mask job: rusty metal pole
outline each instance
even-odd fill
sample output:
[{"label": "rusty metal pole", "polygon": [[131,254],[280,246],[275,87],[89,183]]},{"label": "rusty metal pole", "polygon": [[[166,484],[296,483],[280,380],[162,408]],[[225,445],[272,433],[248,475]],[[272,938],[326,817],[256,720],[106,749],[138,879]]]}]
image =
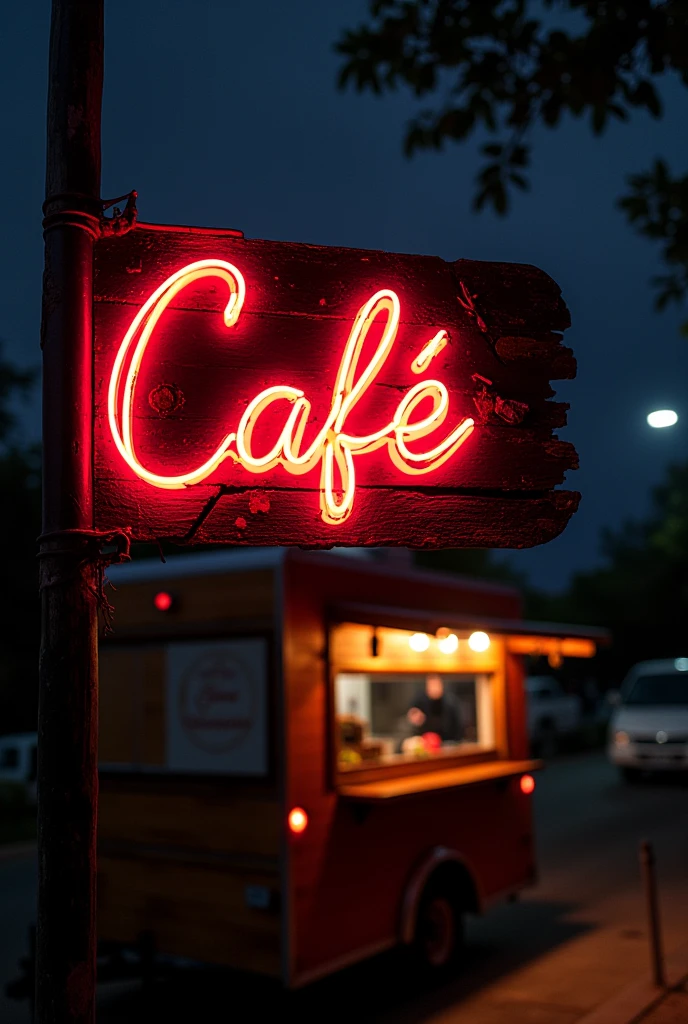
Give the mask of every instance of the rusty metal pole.
[{"label": "rusty metal pole", "polygon": [[103,65],[103,0],[53,0],[50,44],[47,132],[46,200],[44,206],[45,261],[41,339],[43,354],[43,535],[40,539],[42,623],[39,681],[38,834],[39,868],[36,964],[36,1017],[39,1024],[92,1024],[95,1019],[95,897],[97,790],[97,633],[98,551],[93,534],[92,442],[92,248],[100,227],[100,129]]},{"label": "rusty metal pole", "polygon": [[646,902],[653,983],[657,988],[666,988],[659,907],[654,852],[652,845],[649,841],[645,840],[640,843],[640,859]]}]

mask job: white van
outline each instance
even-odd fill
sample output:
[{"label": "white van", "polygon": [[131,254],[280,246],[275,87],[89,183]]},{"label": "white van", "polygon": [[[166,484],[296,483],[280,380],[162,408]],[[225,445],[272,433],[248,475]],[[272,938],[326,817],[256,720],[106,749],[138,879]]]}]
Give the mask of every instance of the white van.
[{"label": "white van", "polygon": [[688,770],[688,658],[639,662],[629,672],[616,699],[617,705],[610,722],[608,752],[611,762],[618,766],[627,781],[634,781],[645,771]]},{"label": "white van", "polygon": [[23,784],[30,802],[36,803],[37,753],[37,733],[23,733],[0,737],[0,783],[7,782]]}]

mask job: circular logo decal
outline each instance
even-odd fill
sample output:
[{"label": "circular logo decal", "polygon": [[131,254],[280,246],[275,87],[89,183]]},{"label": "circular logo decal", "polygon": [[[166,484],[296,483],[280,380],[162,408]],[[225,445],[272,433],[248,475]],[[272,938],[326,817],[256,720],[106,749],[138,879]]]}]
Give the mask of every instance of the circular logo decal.
[{"label": "circular logo decal", "polygon": [[187,669],[182,678],[179,693],[179,713],[182,726],[189,739],[199,748],[209,753],[225,753],[240,745],[253,727],[255,719],[255,685],[249,671],[240,659],[230,652],[217,651],[202,656]]}]

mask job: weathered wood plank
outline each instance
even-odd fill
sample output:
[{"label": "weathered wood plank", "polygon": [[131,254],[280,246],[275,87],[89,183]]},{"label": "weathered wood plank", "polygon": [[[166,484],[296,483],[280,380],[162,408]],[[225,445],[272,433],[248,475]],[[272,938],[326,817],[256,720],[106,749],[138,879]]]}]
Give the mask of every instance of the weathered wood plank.
[{"label": "weathered wood plank", "polygon": [[98,932],[101,939],[135,945],[142,932],[153,932],[157,951],[206,962],[225,964],[278,976],[280,972],[280,917],[277,911],[260,911],[247,906],[245,892],[249,885],[267,886],[278,898],[281,881],[276,871],[242,870],[218,864],[169,859],[162,851],[158,856],[136,857],[100,855],[98,867]]},{"label": "weathered wood plank", "polygon": [[100,491],[102,528],[107,529],[116,523],[143,540],[166,539],[181,541],[185,538],[198,544],[221,543],[244,546],[270,546],[276,543],[306,547],[360,546],[363,538],[372,545],[393,545],[402,522],[407,545],[416,548],[461,547],[529,547],[551,540],[561,532],[580,502],[577,492],[557,491],[530,497],[494,497],[361,487],[351,519],[334,529],[321,521],[316,492],[253,489],[221,494],[221,489],[200,485],[193,490],[202,492],[208,504],[221,495],[202,521],[204,502],[197,499],[191,509],[183,491],[171,491],[163,508],[146,503],[136,485],[119,481],[102,481]]},{"label": "weathered wood plank", "polygon": [[[202,629],[208,622],[220,623],[223,631],[234,628],[236,622],[271,622],[274,615],[275,583],[272,569],[233,573],[232,586],[227,587],[221,577],[200,575],[184,578],[184,602],[177,608],[172,621],[163,618],[154,605],[153,599],[159,588],[159,581],[131,582],[111,595],[111,601],[116,610],[117,638],[139,633],[169,636],[168,630],[182,632]],[[109,666],[110,660],[121,657],[118,644],[106,638],[101,641],[101,665]],[[140,662],[141,656],[136,647],[126,649]]]},{"label": "weathered wood plank", "polygon": [[[318,305],[317,292],[310,293],[311,311],[305,314],[299,307],[307,302],[294,290],[293,309],[264,310],[249,306],[250,289],[242,314],[230,334],[224,326],[221,315],[227,296],[220,286],[214,288],[214,303],[204,294],[201,306],[184,298],[195,286],[182,290],[165,312],[165,358],[178,347],[182,363],[212,357],[219,369],[253,369],[268,352],[271,371],[289,370],[292,376],[315,362],[338,363],[348,334],[349,326],[362,303],[379,288],[379,278],[359,282],[336,317]],[[386,374],[402,367],[407,381],[409,362],[438,328],[445,328],[450,334],[449,345],[433,364],[433,372],[452,370],[452,378],[470,380],[473,373],[491,372],[524,388],[554,378],[550,371],[556,363],[567,376],[575,376],[575,362],[571,353],[552,332],[552,322],[533,315],[525,326],[525,335],[482,332],[457,299],[449,265],[444,264],[444,277],[437,280],[445,293],[442,301],[430,304],[424,292],[420,299],[411,292],[405,301],[394,273],[383,275],[398,294],[401,302],[401,326],[392,356],[385,365]],[[95,306],[97,353],[112,346],[112,336],[121,340],[139,306],[101,298]],[[152,280],[151,291],[165,278],[158,273]],[[206,346],[206,351],[196,352],[196,344]],[[155,355],[155,366],[160,365],[161,353]],[[513,330],[516,326],[511,318],[507,326]]]},{"label": "weathered wood plank", "polygon": [[[529,546],[557,535],[574,509],[578,497],[552,492],[578,464],[574,447],[551,434],[566,422],[566,405],[549,401],[554,393],[549,381],[575,376],[575,359],[560,337],[571,321],[556,283],[532,266],[459,260],[238,238],[235,233],[208,233],[140,226],[126,236],[97,242],[94,428],[98,528],[129,528],[138,539],[192,537],[198,543],[333,545],[406,544],[413,546]],[[308,473],[297,477],[279,464],[257,475],[236,462],[235,453],[199,483],[181,490],[163,489],[140,480],[117,451],[108,421],[107,394],[117,350],[138,309],[170,274],[200,259],[222,259],[236,266],[246,279],[246,299],[237,322],[228,330],[221,315],[229,294],[225,283],[209,277],[181,289],[162,315],[136,377],[131,421],[137,457],[147,469],[164,476],[185,473],[205,463],[223,437],[238,429],[242,414],[258,394],[277,385],[300,389],[312,405],[302,444],[317,436],[332,407],[335,382],[358,309],[381,288],[394,289],[401,303],[400,325],[391,351],[340,430],[361,438],[393,422],[397,407],[412,387],[427,379],[440,380],[450,397],[445,424],[431,431],[432,444],[416,439],[410,451],[430,450],[467,416],[476,421],[472,434],[452,457],[423,476],[409,475],[393,461],[394,445],[354,456],[356,488],[354,513],[343,524],[324,524],[320,514],[321,461]],[[268,452],[282,431],[290,408],[282,398],[262,414],[253,454]],[[411,371],[414,359],[439,329],[447,332],[448,343],[420,374]],[[381,339],[385,316],[373,323],[360,356],[359,375]],[[425,398],[414,418],[429,414],[432,400]]]},{"label": "weathered wood plank", "polygon": [[112,645],[99,657],[99,732],[100,740],[99,755],[101,764],[130,764],[160,766],[165,764],[164,675],[164,656],[162,648],[149,648],[116,647]]},{"label": "weathered wood plank", "polygon": [[191,851],[198,850],[227,852],[236,855],[254,855],[261,858],[278,860],[281,834],[280,830],[281,820],[277,800],[257,799],[243,793],[237,794],[231,788],[218,785],[211,794],[196,795],[172,790],[152,791],[139,778],[137,791],[125,784],[119,786],[117,778],[109,778],[101,794],[99,806],[99,842],[104,843],[169,848]]},{"label": "weathered wood plank", "polygon": [[[262,312],[311,317],[316,314],[348,319],[368,296],[380,288],[396,288],[402,301],[402,322],[433,323],[433,317],[442,317],[453,303],[454,282],[449,265],[439,257],[421,256],[263,240],[213,236],[209,239],[166,232],[162,234],[150,227],[140,225],[117,245],[106,239],[99,242],[94,289],[95,298],[141,305],[169,273],[199,259],[213,257],[235,264],[245,277],[247,284],[246,313]],[[216,287],[217,307],[209,300],[213,293],[206,284],[188,287],[173,300],[172,308],[217,309],[224,293],[220,285]]]},{"label": "weathered wood plank", "polygon": [[458,280],[464,283],[479,313],[484,319],[489,330],[498,336],[512,334],[527,334],[534,324],[543,329],[563,331],[571,325],[570,314],[562,298],[560,289],[550,276],[532,265],[478,261],[461,259],[454,262],[453,267]]},{"label": "weathered wood plank", "polygon": [[[577,467],[576,451],[570,443],[551,439],[543,440],[542,435],[527,430],[485,425],[465,447],[459,467],[448,462],[433,472],[431,485],[428,476],[416,478],[413,485],[425,488],[429,486],[512,491],[544,491],[563,483],[566,471]],[[146,420],[137,425],[138,449],[149,466],[160,472],[171,472],[176,467],[189,467],[203,463],[223,436],[217,432],[217,422],[167,423],[165,435],[161,435],[157,424]],[[356,459],[356,487],[371,486],[399,487],[399,472],[385,455],[376,453],[376,457]],[[262,479],[229,459],[208,478],[208,482],[246,488],[260,486]],[[320,469],[318,465],[309,473],[297,478],[278,467],[269,474],[269,487],[318,491]],[[110,449],[115,444],[103,437],[95,464],[99,479],[125,480]],[[151,494],[149,501],[164,507],[169,503],[169,491],[159,495]]]}]

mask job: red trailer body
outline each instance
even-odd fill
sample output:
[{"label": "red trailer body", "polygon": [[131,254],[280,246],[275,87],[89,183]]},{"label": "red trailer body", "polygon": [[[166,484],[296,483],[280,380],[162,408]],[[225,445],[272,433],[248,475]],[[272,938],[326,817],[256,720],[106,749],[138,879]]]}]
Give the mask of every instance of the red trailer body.
[{"label": "red trailer body", "polygon": [[441,963],[451,955],[463,913],[476,912],[532,883],[536,870],[529,776],[540,764],[529,757],[523,683],[523,653],[589,657],[596,650],[592,632],[523,623],[519,596],[515,589],[342,555],[266,550],[191,555],[163,564],[140,563],[114,572],[117,632],[101,648],[100,934],[103,939],[132,944],[145,931],[163,953],[262,971],[294,987],[399,943],[415,943],[430,962]]}]

